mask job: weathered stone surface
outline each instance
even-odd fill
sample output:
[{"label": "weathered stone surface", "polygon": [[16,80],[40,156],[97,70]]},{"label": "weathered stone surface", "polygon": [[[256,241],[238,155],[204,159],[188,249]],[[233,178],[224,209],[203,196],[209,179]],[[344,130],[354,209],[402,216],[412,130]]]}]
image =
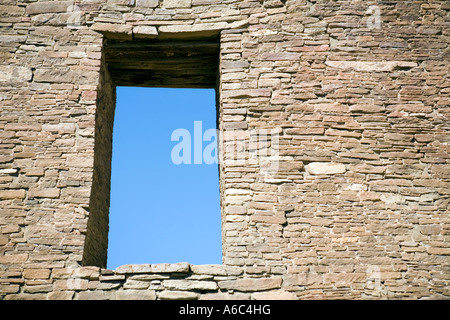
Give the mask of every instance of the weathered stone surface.
[{"label": "weathered stone surface", "polygon": [[269,53],[265,53],[262,55],[262,59],[270,61],[298,61],[300,58],[300,53],[286,52],[273,53],[267,52]]},{"label": "weathered stone surface", "polygon": [[173,290],[185,291],[190,290],[215,290],[217,289],[217,285],[215,282],[211,281],[186,280],[164,280],[163,284],[166,289]]},{"label": "weathered stone surface", "polygon": [[107,296],[105,292],[100,290],[96,290],[92,291],[83,291],[77,294],[76,300],[107,300]]},{"label": "weathered stone surface", "polygon": [[237,292],[227,293],[220,292],[218,293],[206,293],[201,295],[199,299],[200,300],[250,300],[252,296],[248,293],[241,293]]},{"label": "weathered stone surface", "polygon": [[153,273],[185,273],[189,272],[190,268],[190,267],[189,263],[183,262],[179,262],[181,263],[169,264],[165,263],[159,264],[155,264],[151,265],[151,269]]},{"label": "weathered stone surface", "polygon": [[156,27],[150,26],[135,26],[137,27],[133,27],[133,36],[138,39],[150,39],[157,38],[158,34],[158,29],[157,31]]},{"label": "weathered stone surface", "polygon": [[148,281],[142,281],[130,279],[127,279],[123,286],[124,289],[136,289],[141,290],[148,289],[150,284],[149,283]]},{"label": "weathered stone surface", "polygon": [[56,291],[48,293],[47,299],[50,300],[72,300],[74,296],[74,292],[72,291]]},{"label": "weathered stone surface", "polygon": [[212,275],[219,276],[230,276],[234,275],[235,276],[239,275],[243,273],[242,269],[237,267],[218,265],[191,265],[191,269],[193,273],[198,274]]},{"label": "weathered stone surface", "polygon": [[45,69],[36,69],[33,80],[37,82],[62,83],[74,83],[76,82],[80,84],[95,84],[96,72],[87,71],[81,72],[64,69]]},{"label": "weathered stone surface", "polygon": [[86,168],[92,168],[94,164],[94,160],[93,157],[72,156],[69,156],[66,161],[66,164],[71,167]]},{"label": "weathered stone surface", "polygon": [[[0,35],[0,43],[2,43],[5,45],[14,45],[18,43],[23,43],[27,40],[27,36],[21,35]],[[2,66],[3,68],[7,68],[6,66]]]},{"label": "weathered stone surface", "polygon": [[56,13],[69,12],[70,8],[74,5],[74,1],[38,1],[40,2],[31,3],[27,5],[26,10],[26,14],[31,15],[45,13]]},{"label": "weathered stone surface", "polygon": [[45,124],[42,126],[42,130],[45,131],[55,132],[68,133],[74,133],[76,129],[76,125],[73,123],[59,123],[57,124]]},{"label": "weathered stone surface", "polygon": [[[28,81],[32,79],[32,73],[31,69],[26,67],[20,66],[7,66],[3,65],[1,66],[0,67],[0,82],[19,82]],[[0,38],[0,42],[2,42],[1,40]]]},{"label": "weathered stone surface", "polygon": [[44,293],[21,293],[17,294],[11,294],[5,297],[5,300],[45,300],[46,298],[46,294]]},{"label": "weathered stone surface", "polygon": [[70,279],[56,280],[54,283],[54,287],[53,289],[57,291],[80,290],[87,290],[89,285],[89,281],[85,279],[76,278],[72,278]]},{"label": "weathered stone surface", "polygon": [[241,291],[245,292],[254,291],[261,291],[273,289],[277,289],[281,287],[282,280],[279,276],[278,278],[259,278],[253,279],[249,278],[245,279],[241,279],[225,281],[220,281],[218,284],[220,289]]},{"label": "weathered stone surface", "polygon": [[383,112],[385,111],[385,107],[379,105],[363,104],[357,104],[359,105],[354,105],[350,106],[349,110],[352,112],[365,113],[378,113]]},{"label": "weathered stone surface", "polygon": [[28,197],[31,198],[52,198],[54,199],[59,198],[60,193],[60,189],[56,188],[46,188],[44,189],[30,189],[28,192]]},{"label": "weathered stone surface", "polygon": [[432,225],[425,225],[420,227],[420,231],[422,234],[429,235],[436,235],[440,234],[442,229],[441,226],[442,225],[436,224]]},{"label": "weathered stone surface", "polygon": [[187,8],[191,7],[192,0],[163,0],[163,7],[166,8]]},{"label": "weathered stone surface", "polygon": [[115,272],[119,274],[136,273],[136,274],[141,273],[146,273],[151,272],[152,268],[152,265],[148,264],[130,264],[126,265],[120,266],[115,269]]},{"label": "weathered stone surface", "polygon": [[26,193],[25,190],[0,190],[0,200],[17,199],[21,199],[25,198]]},{"label": "weathered stone surface", "polygon": [[215,31],[219,31],[227,28],[228,24],[225,22],[218,22],[216,23],[206,23],[191,25],[179,24],[181,25],[175,25],[163,26],[159,27],[159,32],[162,33],[191,33],[196,32]]},{"label": "weathered stone surface", "polygon": [[23,16],[24,12],[25,12],[25,8],[16,6],[14,5],[2,5],[4,4],[0,5],[0,10],[2,17],[9,16],[7,17],[16,16]]},{"label": "weathered stone surface", "polygon": [[346,167],[344,164],[334,163],[314,162],[305,166],[307,172],[314,175],[326,174],[327,175],[337,174],[341,174],[346,172]]},{"label": "weathered stone surface", "polygon": [[356,285],[358,283],[366,283],[366,282],[368,278],[368,274],[366,273],[330,273],[323,276],[324,283],[334,283],[336,287],[348,287]]},{"label": "weathered stone surface", "polygon": [[279,224],[281,225],[286,223],[286,219],[284,215],[272,215],[274,216],[268,215],[255,215],[253,216],[252,216],[251,220],[256,223],[258,222],[272,224]]},{"label": "weathered stone surface", "polygon": [[237,98],[256,97],[270,97],[272,93],[270,89],[248,89],[246,90],[228,90],[223,92],[223,98]]},{"label": "weathered stone surface", "polygon": [[50,277],[50,273],[51,273],[50,269],[26,269],[23,271],[24,277],[24,278],[33,279],[47,279]]},{"label": "weathered stone surface", "polygon": [[392,71],[396,68],[412,68],[417,67],[417,63],[413,62],[403,61],[383,61],[379,62],[373,61],[326,61],[325,64],[329,66],[341,69],[349,70],[353,70],[361,72],[388,72]]},{"label": "weathered stone surface", "polygon": [[[29,299],[120,299],[246,299],[448,299],[449,214],[450,159],[449,154],[448,16],[450,5],[443,1],[386,2],[320,1],[113,0],[101,1],[5,0],[0,8],[0,300]],[[107,271],[108,225],[113,125],[117,86],[216,88],[217,119],[223,156],[219,164],[223,265],[156,264],[126,265]],[[376,20],[378,5],[381,15],[379,26]]]},{"label": "weathered stone surface", "polygon": [[190,268],[189,263],[180,262],[182,263],[168,264],[169,263],[156,264],[133,264],[125,265],[117,267],[115,271],[119,274],[129,274],[133,273],[137,274],[144,273],[185,273],[189,272]]},{"label": "weathered stone surface", "polygon": [[164,290],[158,294],[158,299],[163,300],[197,300],[200,296],[200,294],[193,292],[184,291],[180,291]]},{"label": "weathered stone surface", "polygon": [[153,8],[157,7],[159,3],[159,0],[136,0],[136,7]]},{"label": "weathered stone surface", "polygon": [[305,286],[322,283],[323,280],[321,275],[319,274],[303,273],[304,274],[289,275],[284,278],[283,287],[291,288],[295,288],[297,286]]},{"label": "weathered stone surface", "polygon": [[96,22],[91,26],[92,30],[99,32],[105,35],[105,37],[112,39],[125,40],[132,40],[133,28],[131,25],[126,25],[107,23]]},{"label": "weathered stone surface", "polygon": [[118,290],[115,294],[116,300],[156,300],[156,292],[152,290]]},{"label": "weathered stone surface", "polygon": [[279,290],[281,291],[258,292],[252,294],[252,299],[259,300],[298,300],[297,296],[291,292],[283,291]]}]

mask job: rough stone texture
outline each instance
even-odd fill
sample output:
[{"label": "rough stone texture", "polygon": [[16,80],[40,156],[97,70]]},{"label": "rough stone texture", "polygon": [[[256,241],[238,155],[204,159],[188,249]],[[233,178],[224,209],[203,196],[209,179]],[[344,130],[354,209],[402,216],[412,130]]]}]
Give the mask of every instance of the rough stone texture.
[{"label": "rough stone texture", "polygon": [[344,164],[337,164],[329,162],[322,163],[318,162],[314,162],[309,164],[306,166],[306,171],[314,175],[326,174],[330,175],[335,174],[342,174],[346,172],[346,168]]},{"label": "rough stone texture", "polygon": [[[450,174],[450,46],[450,7],[445,0],[414,1],[198,0],[19,1],[5,0],[0,6],[0,299],[202,299],[419,299],[450,298]],[[114,118],[115,86],[119,80],[136,85],[207,86],[216,88],[218,96],[218,125],[223,135],[222,149],[230,151],[238,139],[243,149],[258,129],[277,133],[264,142],[279,151],[265,162],[250,153],[237,161],[226,151],[219,167],[222,211],[223,265],[192,266],[188,263],[151,265],[126,265],[113,270],[105,269],[107,241],[112,124]],[[380,8],[379,22],[368,10],[371,5]],[[151,45],[158,48],[153,55],[143,55]],[[148,70],[159,70],[155,79],[148,79]],[[132,64],[143,60],[138,72]],[[136,78],[123,71],[128,70],[136,70]],[[253,145],[254,152],[265,148]]]}]

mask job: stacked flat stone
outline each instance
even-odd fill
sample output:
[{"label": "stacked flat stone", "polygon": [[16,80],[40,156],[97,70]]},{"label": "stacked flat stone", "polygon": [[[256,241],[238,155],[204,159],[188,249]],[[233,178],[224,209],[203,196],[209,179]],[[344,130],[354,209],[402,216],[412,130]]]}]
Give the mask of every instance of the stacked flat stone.
[{"label": "stacked flat stone", "polygon": [[[29,1],[3,0],[0,5],[0,299],[362,299],[450,298],[450,107],[450,2],[443,0],[418,1],[234,0],[131,0]],[[276,172],[267,173],[263,164],[252,158],[241,162],[226,157],[220,165],[223,255],[223,265],[196,266],[188,264],[126,265],[111,271],[105,268],[108,220],[111,135],[115,100],[115,81],[109,72],[104,49],[108,41],[149,41],[218,38],[220,45],[218,93],[219,128],[224,134],[223,149],[233,147],[233,132],[245,142],[257,130],[276,131],[277,141],[267,141],[278,148]]]}]

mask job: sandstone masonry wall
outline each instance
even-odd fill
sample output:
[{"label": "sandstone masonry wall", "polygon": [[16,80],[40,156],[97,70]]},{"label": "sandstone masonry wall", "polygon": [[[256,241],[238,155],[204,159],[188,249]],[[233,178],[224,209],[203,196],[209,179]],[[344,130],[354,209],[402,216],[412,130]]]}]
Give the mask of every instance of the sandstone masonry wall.
[{"label": "sandstone masonry wall", "polygon": [[[0,13],[0,299],[392,299],[449,298],[450,294],[450,107],[450,3],[444,0],[379,1],[321,0],[95,0],[65,1],[1,0]],[[227,151],[220,165],[223,253],[223,265],[196,266],[188,264],[126,265],[113,270],[105,269],[112,122],[114,117],[115,80],[104,54],[108,42],[202,40],[217,38],[220,44],[218,95],[219,128],[223,134],[222,150],[232,150],[236,137],[244,145],[250,141],[254,132],[272,132],[265,144],[278,153],[264,162],[251,153],[236,162]]]}]

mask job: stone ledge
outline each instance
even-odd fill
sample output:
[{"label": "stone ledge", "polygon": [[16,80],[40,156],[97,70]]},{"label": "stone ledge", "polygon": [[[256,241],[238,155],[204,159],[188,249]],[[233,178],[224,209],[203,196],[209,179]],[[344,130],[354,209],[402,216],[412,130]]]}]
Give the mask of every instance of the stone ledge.
[{"label": "stone ledge", "polygon": [[203,274],[217,276],[235,276],[240,275],[243,273],[243,269],[239,267],[228,266],[220,265],[215,265],[209,264],[211,265],[192,265],[190,266],[193,273],[198,274]]},{"label": "stone ledge", "polygon": [[188,273],[190,270],[190,263],[181,262],[180,263],[170,264],[166,263],[158,264],[129,264],[121,266],[115,269],[116,274],[123,274],[146,273]]},{"label": "stone ledge", "polygon": [[187,273],[191,272],[195,274],[201,275],[224,276],[237,276],[243,274],[243,269],[239,267],[222,265],[216,264],[192,265],[186,262],[181,262],[177,263],[143,264],[128,264],[117,267],[113,272],[117,275],[132,274],[141,274],[148,273],[152,274],[159,273]]}]

